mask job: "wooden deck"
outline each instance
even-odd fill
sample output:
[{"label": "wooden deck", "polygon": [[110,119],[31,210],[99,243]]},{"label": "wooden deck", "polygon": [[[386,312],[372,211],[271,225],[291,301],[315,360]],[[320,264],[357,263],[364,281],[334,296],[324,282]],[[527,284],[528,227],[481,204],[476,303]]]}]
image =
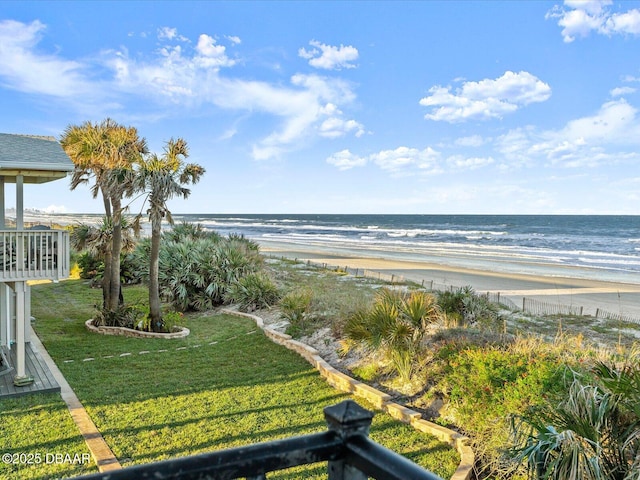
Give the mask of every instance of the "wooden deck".
[{"label": "wooden deck", "polygon": [[[3,374],[0,370],[0,398],[16,397],[27,394],[36,393],[60,392],[60,387],[54,378],[49,369],[37,350],[33,347],[31,343],[26,343],[26,374],[35,379],[31,385],[20,387],[14,386],[13,381],[15,374],[15,370]],[[15,366],[16,358],[16,352],[14,347],[9,353],[8,357],[11,364]]]}]

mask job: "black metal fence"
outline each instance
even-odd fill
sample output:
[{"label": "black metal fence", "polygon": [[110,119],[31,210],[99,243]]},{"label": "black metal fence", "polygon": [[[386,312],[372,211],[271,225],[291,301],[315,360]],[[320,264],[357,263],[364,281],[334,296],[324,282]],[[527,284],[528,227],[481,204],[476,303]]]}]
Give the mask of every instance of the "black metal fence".
[{"label": "black metal fence", "polygon": [[417,465],[404,457],[372,441],[368,436],[373,414],[350,399],[338,404],[325,408],[324,413],[328,426],[328,431],[225,450],[130,467],[123,469],[78,477],[78,480],[101,480],[148,479],[201,480],[246,478],[250,480],[265,480],[267,473],[296,466],[327,461],[328,480],[365,480],[369,477],[392,480],[436,480],[441,478]]}]

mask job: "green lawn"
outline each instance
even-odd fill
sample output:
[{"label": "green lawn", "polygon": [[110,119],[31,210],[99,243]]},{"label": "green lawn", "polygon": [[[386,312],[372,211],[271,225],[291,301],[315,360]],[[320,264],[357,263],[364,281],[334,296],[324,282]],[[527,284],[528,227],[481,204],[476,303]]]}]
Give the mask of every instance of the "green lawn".
[{"label": "green lawn", "polygon": [[[34,286],[32,294],[32,312],[38,334],[119,460],[124,466],[326,430],[322,408],[348,398],[331,388],[310,365],[294,353],[269,341],[252,321],[228,315],[196,315],[188,317],[189,337],[180,340],[142,339],[103,336],[87,332],[83,323],[93,315],[93,305],[101,301],[101,291],[89,289],[82,281],[69,281],[56,284]],[[457,452],[434,438],[421,433],[381,413],[375,416],[371,437],[380,443],[408,457],[445,478],[452,476],[459,460]],[[25,427],[30,422],[37,422],[42,413],[24,414],[23,429],[11,429],[1,437],[0,445],[9,439],[8,449],[36,450],[42,448],[42,436]],[[14,399],[9,410],[1,406],[0,425],[4,425],[14,411],[48,402],[57,413],[61,403],[54,396]],[[300,470],[284,472],[275,478],[323,478],[324,466],[314,466]],[[83,448],[66,427],[57,439],[53,433],[50,442],[65,442],[63,449]],[[21,472],[21,478],[40,478],[51,474],[37,467]],[[126,301],[144,297],[144,289],[137,287],[125,290]],[[0,476],[15,478],[5,465],[0,465]],[[78,471],[61,471],[53,476],[77,475]]]}]

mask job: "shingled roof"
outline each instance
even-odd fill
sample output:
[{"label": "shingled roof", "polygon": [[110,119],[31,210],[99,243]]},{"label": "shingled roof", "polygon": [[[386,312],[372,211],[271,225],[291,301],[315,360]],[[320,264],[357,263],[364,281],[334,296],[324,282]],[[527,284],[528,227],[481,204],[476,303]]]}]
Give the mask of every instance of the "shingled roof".
[{"label": "shingled roof", "polygon": [[61,146],[54,137],[10,134],[0,133],[0,176],[4,177],[7,182],[14,182],[16,175],[23,175],[25,183],[43,183],[64,177],[74,169],[74,165]]}]

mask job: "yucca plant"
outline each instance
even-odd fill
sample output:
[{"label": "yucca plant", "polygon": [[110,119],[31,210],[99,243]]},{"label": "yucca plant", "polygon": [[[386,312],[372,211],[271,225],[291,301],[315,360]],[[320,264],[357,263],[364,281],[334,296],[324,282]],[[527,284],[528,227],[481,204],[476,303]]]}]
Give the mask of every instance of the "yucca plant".
[{"label": "yucca plant", "polygon": [[345,326],[345,333],[348,339],[374,351],[382,351],[389,359],[394,369],[403,381],[409,380],[413,371],[414,362],[422,347],[422,341],[427,330],[427,326],[441,320],[441,312],[434,297],[430,294],[420,291],[409,293],[386,289],[382,289],[378,294],[371,309],[358,311],[349,318]]}]

